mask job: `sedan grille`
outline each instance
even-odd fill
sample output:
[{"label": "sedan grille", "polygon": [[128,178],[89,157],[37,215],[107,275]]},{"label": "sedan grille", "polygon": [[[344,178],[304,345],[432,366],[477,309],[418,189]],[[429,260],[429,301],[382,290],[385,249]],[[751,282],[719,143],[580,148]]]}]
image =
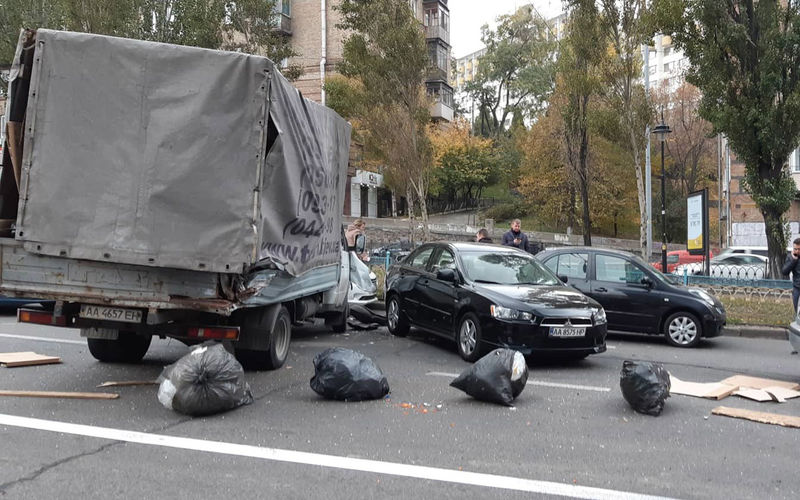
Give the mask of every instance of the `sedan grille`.
[{"label": "sedan grille", "polygon": [[[539,326],[552,327],[572,326],[577,327],[592,327],[592,322],[591,318],[544,318]],[[567,325],[568,322],[571,325]]]}]

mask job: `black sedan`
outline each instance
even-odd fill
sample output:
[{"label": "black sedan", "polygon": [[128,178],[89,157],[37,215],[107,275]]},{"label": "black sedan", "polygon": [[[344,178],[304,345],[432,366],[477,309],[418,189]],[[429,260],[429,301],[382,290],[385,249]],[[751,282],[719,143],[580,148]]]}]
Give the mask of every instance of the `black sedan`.
[{"label": "black sedan", "polygon": [[591,354],[605,351],[606,323],[605,312],[597,302],[566,286],[553,273],[527,253],[512,247],[471,243],[429,243],[418,248],[402,261],[390,268],[386,278],[387,323],[390,333],[399,336],[406,335],[412,326],[455,340],[460,354],[467,361],[476,361],[492,347],[509,347],[527,355],[545,355],[561,359],[581,359]]},{"label": "black sedan", "polygon": [[536,256],[547,267],[570,285],[600,303],[608,314],[608,330],[656,334],[663,334],[670,344],[679,347],[692,347],[697,345],[703,337],[712,337],[720,335],[726,322],[726,314],[723,303],[703,289],[680,286],[633,254],[623,251],[591,247],[566,247],[544,251]]}]

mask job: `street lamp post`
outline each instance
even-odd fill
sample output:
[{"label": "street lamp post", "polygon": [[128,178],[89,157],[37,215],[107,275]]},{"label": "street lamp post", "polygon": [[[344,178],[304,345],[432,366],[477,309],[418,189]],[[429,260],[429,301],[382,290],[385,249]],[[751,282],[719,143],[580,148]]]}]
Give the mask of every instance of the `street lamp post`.
[{"label": "street lamp post", "polygon": [[662,229],[662,245],[661,252],[662,272],[667,273],[667,256],[666,233],[666,208],[665,199],[666,193],[665,186],[666,180],[664,158],[664,147],[667,134],[671,133],[670,127],[664,123],[663,112],[661,123],[654,128],[653,132],[661,143],[661,201]]}]

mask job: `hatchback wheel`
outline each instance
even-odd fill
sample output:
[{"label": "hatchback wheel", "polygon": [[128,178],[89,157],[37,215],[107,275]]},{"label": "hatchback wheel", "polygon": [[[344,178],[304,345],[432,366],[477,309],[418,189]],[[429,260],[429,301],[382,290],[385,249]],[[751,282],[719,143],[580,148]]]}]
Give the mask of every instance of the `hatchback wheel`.
[{"label": "hatchback wheel", "polygon": [[406,336],[409,330],[409,325],[407,321],[404,317],[400,308],[400,303],[397,295],[392,295],[389,299],[386,309],[387,313],[387,325],[389,332],[393,335],[400,337]]},{"label": "hatchback wheel", "polygon": [[664,325],[664,334],[667,340],[671,345],[679,347],[694,347],[700,342],[702,335],[702,328],[699,321],[693,314],[686,312],[679,312],[670,316],[666,321]]},{"label": "hatchback wheel", "polygon": [[468,312],[462,316],[459,322],[456,337],[459,354],[466,361],[473,362],[481,358],[485,352],[486,348],[482,340],[482,334],[480,324],[478,318],[474,313]]}]

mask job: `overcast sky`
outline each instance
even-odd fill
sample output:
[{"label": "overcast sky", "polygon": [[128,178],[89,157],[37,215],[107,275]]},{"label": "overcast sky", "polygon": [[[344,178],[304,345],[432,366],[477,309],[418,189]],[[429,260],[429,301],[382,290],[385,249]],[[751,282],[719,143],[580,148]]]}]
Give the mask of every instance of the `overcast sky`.
[{"label": "overcast sky", "polygon": [[494,22],[498,16],[511,13],[521,6],[532,3],[543,17],[548,18],[556,15],[561,12],[562,0],[511,0],[449,0],[448,5],[451,16],[451,31],[450,35],[452,48],[451,55],[456,58],[461,57],[478,50],[483,46],[480,40],[481,33],[480,29],[484,23],[494,27]]}]

